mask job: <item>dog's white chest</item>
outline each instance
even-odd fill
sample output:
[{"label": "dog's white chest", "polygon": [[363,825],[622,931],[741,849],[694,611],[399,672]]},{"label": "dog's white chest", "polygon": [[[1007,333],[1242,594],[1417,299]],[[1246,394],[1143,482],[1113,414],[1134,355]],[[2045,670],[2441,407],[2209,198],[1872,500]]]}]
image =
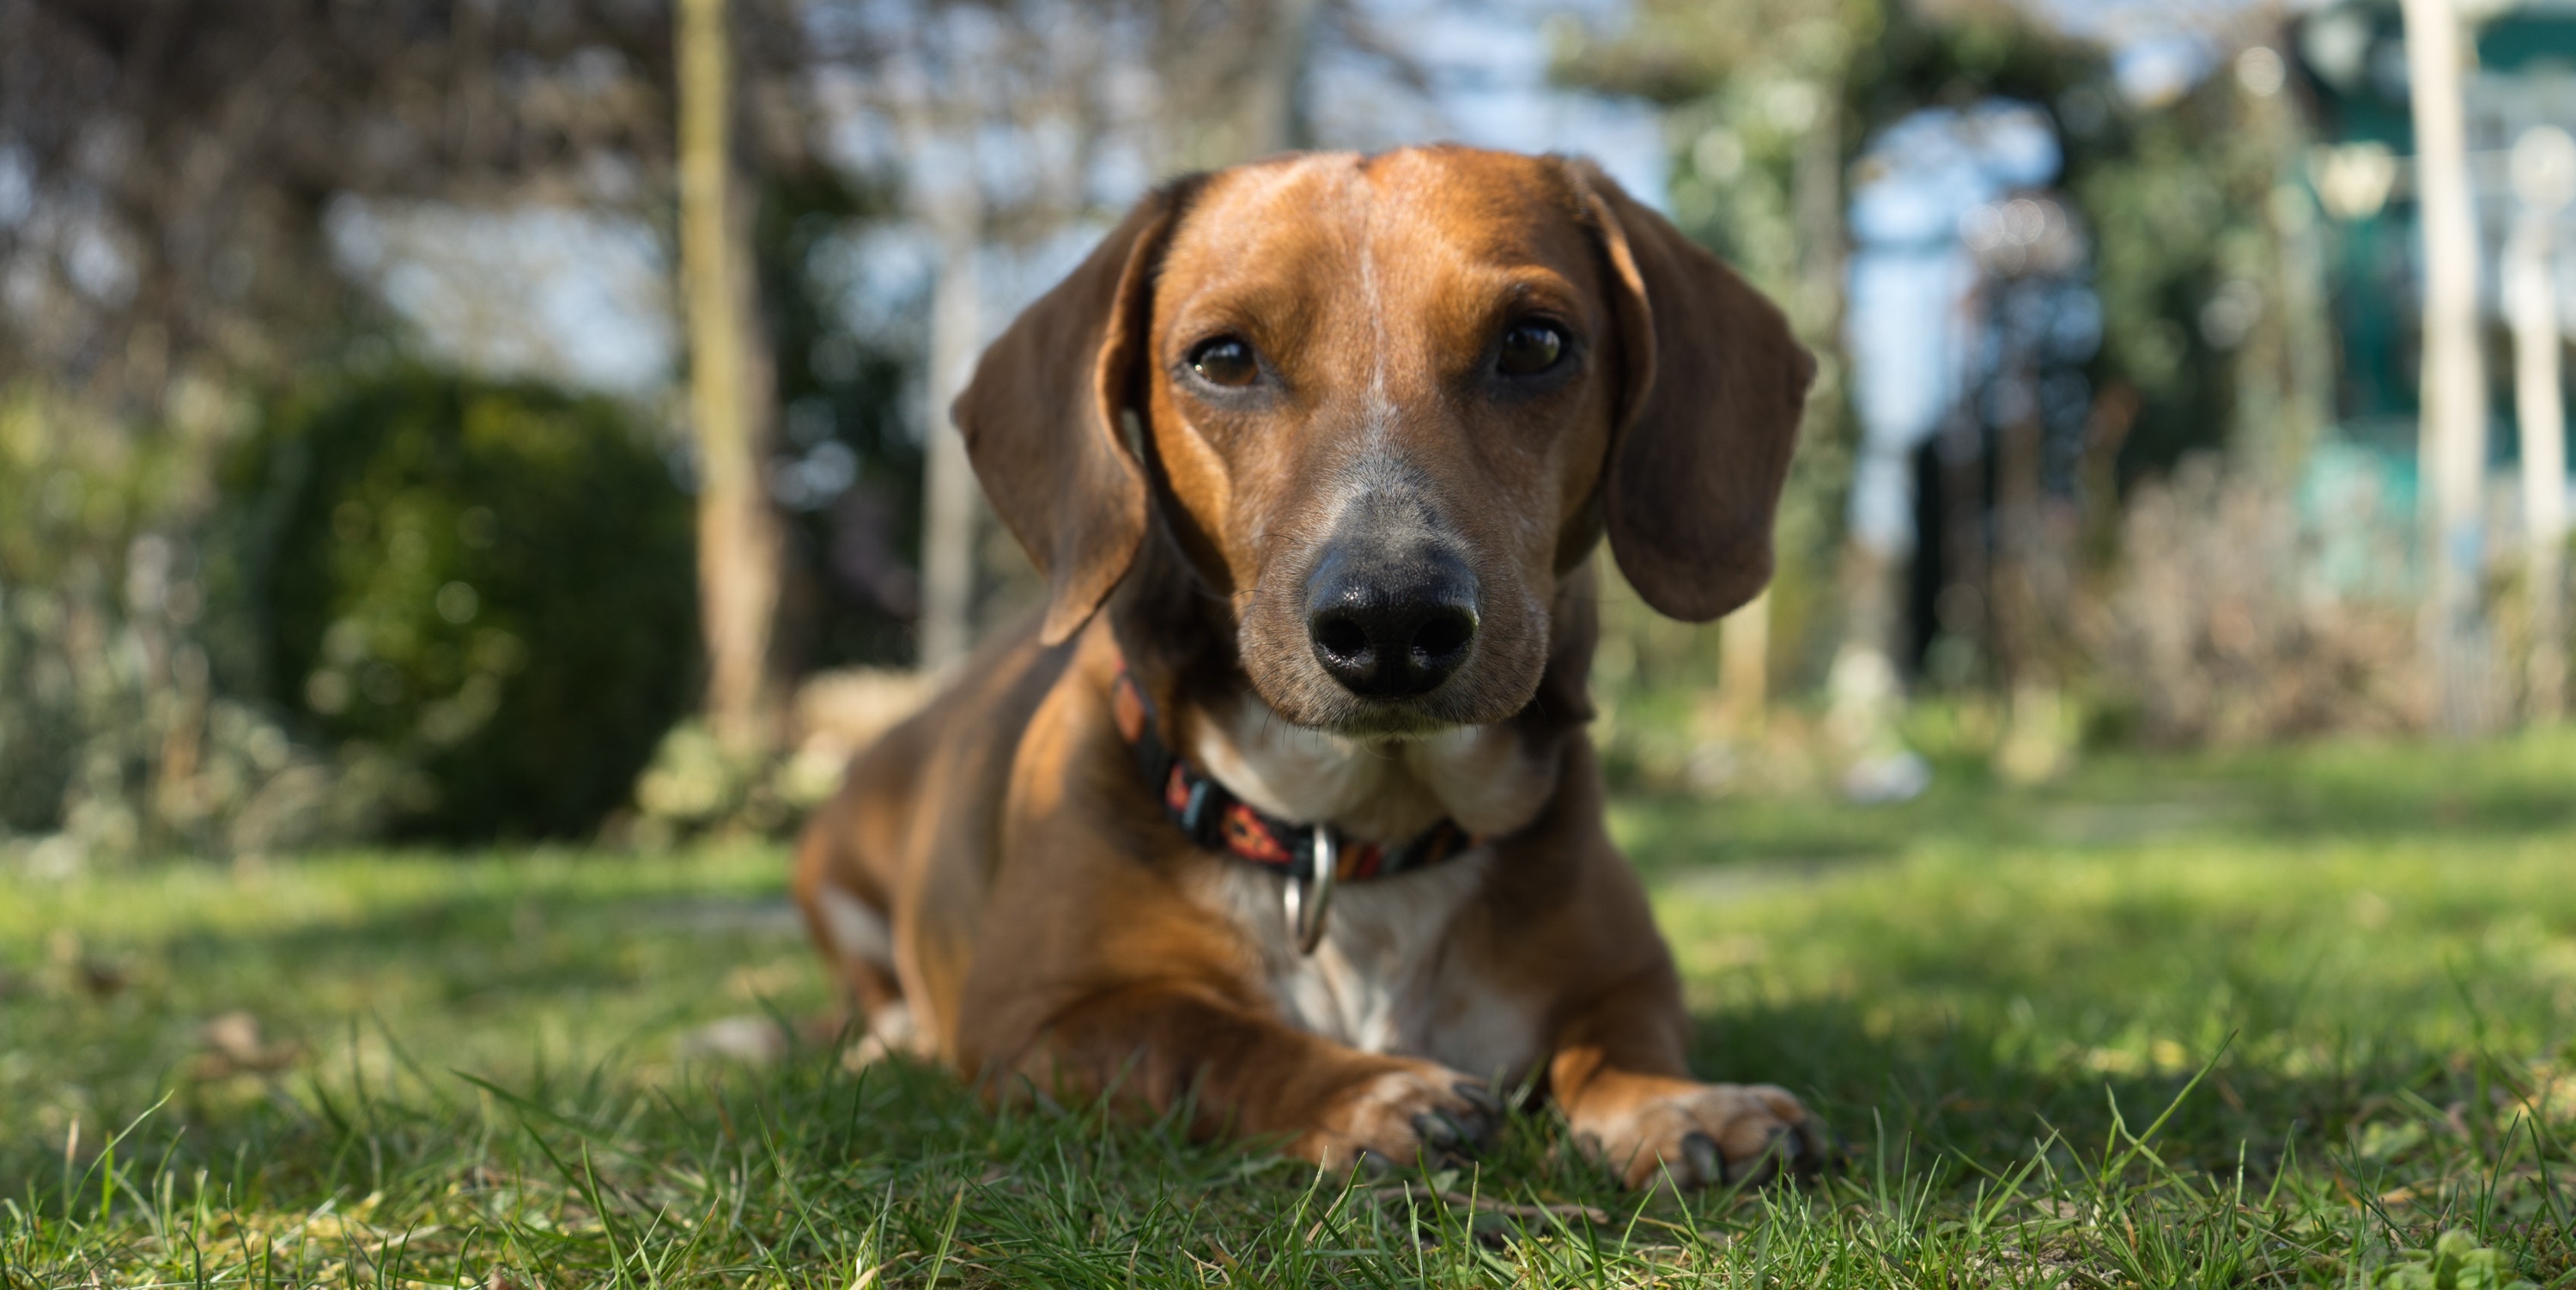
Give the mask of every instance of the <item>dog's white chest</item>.
[{"label": "dog's white chest", "polygon": [[[1454,954],[1458,919],[1488,880],[1496,854],[1482,846],[1427,869],[1337,886],[1322,941],[1311,956],[1298,953],[1286,922],[1282,874],[1239,862],[1220,865],[1200,893],[1201,903],[1235,923],[1256,951],[1264,979],[1279,1008],[1293,1024],[1362,1050],[1427,1057],[1467,1073],[1516,1079],[1547,1052],[1536,1007],[1496,989],[1484,965]],[[1393,745],[1368,745],[1285,724],[1250,696],[1192,722],[1186,740],[1194,761],[1242,800],[1278,818],[1328,822],[1366,838],[1399,839],[1418,834],[1446,815],[1473,834],[1500,836],[1524,826],[1546,802],[1557,769],[1552,758],[1529,756],[1517,736],[1499,727],[1472,727]]]},{"label": "dog's white chest", "polygon": [[1535,1010],[1495,989],[1475,967],[1450,953],[1458,916],[1486,878],[1494,856],[1481,847],[1440,865],[1401,876],[1342,884],[1333,895],[1324,937],[1311,956],[1297,952],[1282,908],[1284,877],[1249,865],[1228,863],[1215,870],[1203,897],[1244,933],[1259,955],[1261,972],[1278,1007],[1294,1025],[1365,1051],[1427,1057],[1469,1074],[1516,1079],[1544,1055]]}]

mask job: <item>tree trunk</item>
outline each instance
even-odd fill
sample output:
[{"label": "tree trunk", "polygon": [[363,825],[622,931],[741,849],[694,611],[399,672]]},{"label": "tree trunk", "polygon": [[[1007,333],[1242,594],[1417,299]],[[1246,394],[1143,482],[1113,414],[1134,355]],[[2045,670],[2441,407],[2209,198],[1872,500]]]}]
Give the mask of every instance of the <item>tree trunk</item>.
[{"label": "tree trunk", "polygon": [[[1158,163],[1165,172],[1214,169],[1262,158],[1300,145],[1302,132],[1297,96],[1312,43],[1318,0],[1259,0],[1239,8],[1224,37],[1212,47],[1203,40],[1165,46],[1164,60],[1188,60],[1189,70],[1167,81]],[[1176,38],[1187,23],[1188,2],[1167,4],[1166,33]]]},{"label": "tree trunk", "polygon": [[2419,464],[2429,508],[2426,551],[2430,575],[2421,630],[2438,697],[2439,727],[2456,737],[2479,733],[2493,724],[2493,678],[2480,584],[2483,563],[2481,506],[2486,436],[2485,396],[2477,327],[2477,236],[2466,157],[2459,23],[2452,0],[2403,0],[2405,41],[2417,151],[2416,172],[2425,261]]},{"label": "tree trunk", "polygon": [[1253,160],[1295,147],[1299,133],[1296,94],[1307,59],[1316,0],[1270,0],[1267,28],[1255,56],[1251,79],[1244,88],[1239,125],[1239,156],[1233,160]]},{"label": "tree trunk", "polygon": [[[1818,109],[1799,143],[1792,164],[1792,199],[1803,236],[1799,247],[1797,325],[1830,355],[1840,330],[1846,262],[1842,181],[1841,84],[1835,75],[1815,78]],[[1886,605],[1902,561],[1855,538],[1846,553],[1842,568],[1844,629],[1834,675],[1849,675],[1842,657],[1858,653],[1872,676],[1895,677]],[[1721,627],[1721,707],[1739,728],[1758,734],[1766,718],[1771,596],[1766,593],[1732,615]],[[1829,362],[1829,376],[1812,392],[1804,419],[1804,434],[1828,434],[1841,420],[1847,369],[1841,362]],[[1862,756],[1873,755],[1889,738],[1885,698],[1858,700],[1839,692],[1833,696],[1849,712],[1845,723],[1861,731]],[[1759,650],[1760,659],[1738,659],[1739,653]]]},{"label": "tree trunk", "polygon": [[771,632],[779,595],[781,527],[765,496],[760,468],[773,410],[774,380],[757,306],[750,203],[739,196],[731,148],[732,89],[725,0],[681,0],[678,10],[680,241],[690,357],[690,407],[698,454],[698,542],[702,627],[709,660],[707,715],[713,734],[729,750],[746,755],[763,751],[772,738]]},{"label": "tree trunk", "polygon": [[[1998,431],[1995,476],[1997,541],[1987,599],[1998,665],[2007,698],[2005,729],[1994,763],[2007,782],[2036,784],[2064,770],[2072,750],[2066,737],[2061,681],[2055,659],[2056,617],[2065,607],[2042,589],[2063,583],[2044,566],[2062,557],[2045,517],[2042,473],[2045,428],[2035,405]],[[2004,362],[2009,380],[2036,386],[2036,356],[2007,339]]]},{"label": "tree trunk", "polygon": [[962,660],[971,650],[979,487],[961,434],[950,418],[950,405],[968,381],[982,341],[977,257],[981,230],[981,197],[971,178],[957,180],[934,199],[930,213],[941,238],[942,254],[934,290],[929,380],[927,384],[922,613],[919,625],[918,662],[927,671],[943,670]]},{"label": "tree trunk", "polygon": [[1752,742],[1762,736],[1767,718],[1770,613],[1768,588],[1720,622],[1720,667],[1717,705],[1723,727],[1732,736]]}]

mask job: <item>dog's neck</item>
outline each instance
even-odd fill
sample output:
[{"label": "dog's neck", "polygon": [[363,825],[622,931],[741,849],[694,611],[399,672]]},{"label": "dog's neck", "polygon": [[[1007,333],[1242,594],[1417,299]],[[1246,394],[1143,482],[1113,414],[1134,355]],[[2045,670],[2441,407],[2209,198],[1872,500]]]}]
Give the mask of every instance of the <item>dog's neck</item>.
[{"label": "dog's neck", "polygon": [[1233,607],[1201,578],[1158,524],[1107,609],[1130,673],[1163,723],[1167,744],[1255,809],[1295,823],[1330,823],[1354,839],[1392,844],[1415,837],[1447,817],[1476,837],[1501,837],[1526,826],[1554,798],[1565,741],[1577,737],[1592,714],[1585,684],[1595,636],[1594,585],[1588,564],[1560,583],[1552,608],[1549,665],[1531,702],[1509,720],[1404,738],[1355,738],[1289,724],[1262,700],[1240,663]]},{"label": "dog's neck", "polygon": [[1473,837],[1506,836],[1530,822],[1550,795],[1556,769],[1555,742],[1532,743],[1507,724],[1456,728],[1427,736],[1396,740],[1356,741],[1283,723],[1247,689],[1230,702],[1187,704],[1176,714],[1185,757],[1240,798],[1269,815],[1296,822],[1328,822],[1349,838],[1392,845],[1421,835],[1448,817]]}]

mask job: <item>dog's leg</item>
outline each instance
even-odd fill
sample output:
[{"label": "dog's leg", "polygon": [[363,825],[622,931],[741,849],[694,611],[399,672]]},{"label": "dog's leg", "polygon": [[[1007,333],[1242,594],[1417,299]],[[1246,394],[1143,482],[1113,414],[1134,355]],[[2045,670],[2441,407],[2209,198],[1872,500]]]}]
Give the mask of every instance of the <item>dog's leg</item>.
[{"label": "dog's leg", "polygon": [[1705,1084],[1690,1077],[1683,1055],[1689,1028],[1677,981],[1668,963],[1620,982],[1591,1002],[1561,1031],[1550,1068],[1550,1084],[1581,1150],[1633,1188],[1652,1185],[1666,1177],[1683,1187],[1753,1182],[1782,1173],[1810,1173],[1822,1166],[1831,1142],[1822,1123],[1787,1091],[1772,1085]]},{"label": "dog's leg", "polygon": [[1286,1151],[1336,1171],[1363,1163],[1407,1165],[1424,1153],[1436,1156],[1469,1147],[1489,1136],[1499,1120],[1499,1106],[1479,1081],[1432,1061],[1366,1054],[1226,1003],[1208,993],[1154,984],[1096,997],[1059,1015],[1006,1079],[1033,1092],[1087,1099],[1105,1095],[1159,1114],[1189,1100],[1194,1134],[1281,1138]]},{"label": "dog's leg", "polygon": [[854,1066],[874,1061],[891,1051],[918,1051],[920,1038],[895,967],[893,927],[882,899],[853,885],[851,878],[861,872],[837,852],[848,836],[834,821],[825,821],[808,830],[799,845],[793,889],[809,932],[845,998],[867,1029],[845,1057]]}]

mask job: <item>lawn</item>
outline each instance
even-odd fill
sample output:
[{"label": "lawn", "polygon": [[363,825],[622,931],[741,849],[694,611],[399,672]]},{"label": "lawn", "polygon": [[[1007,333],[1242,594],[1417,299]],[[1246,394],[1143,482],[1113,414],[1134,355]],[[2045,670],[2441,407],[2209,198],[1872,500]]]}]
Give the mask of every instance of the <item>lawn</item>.
[{"label": "lawn", "polygon": [[938,1072],[889,1065],[850,1075],[827,1037],[794,1034],[829,1001],[782,896],[784,854],[769,846],[647,857],[570,850],[313,856],[246,868],[177,861],[64,881],[0,873],[0,1286],[142,1284],[542,1286],[853,1285],[2375,1285],[2451,1232],[2457,1284],[2576,1286],[2576,739],[2560,734],[2468,749],[2335,747],[2208,759],[2103,758],[2047,790],[2004,790],[1955,765],[1921,801],[1871,810],[1817,802],[1627,801],[1614,822],[1650,879],[1691,988],[1704,1075],[1786,1083],[1830,1117],[1848,1157],[1824,1183],[1745,1194],[1618,1194],[1571,1157],[1543,1106],[1517,1118],[1475,1168],[1352,1180],[1072,1109],[991,1115]]}]

